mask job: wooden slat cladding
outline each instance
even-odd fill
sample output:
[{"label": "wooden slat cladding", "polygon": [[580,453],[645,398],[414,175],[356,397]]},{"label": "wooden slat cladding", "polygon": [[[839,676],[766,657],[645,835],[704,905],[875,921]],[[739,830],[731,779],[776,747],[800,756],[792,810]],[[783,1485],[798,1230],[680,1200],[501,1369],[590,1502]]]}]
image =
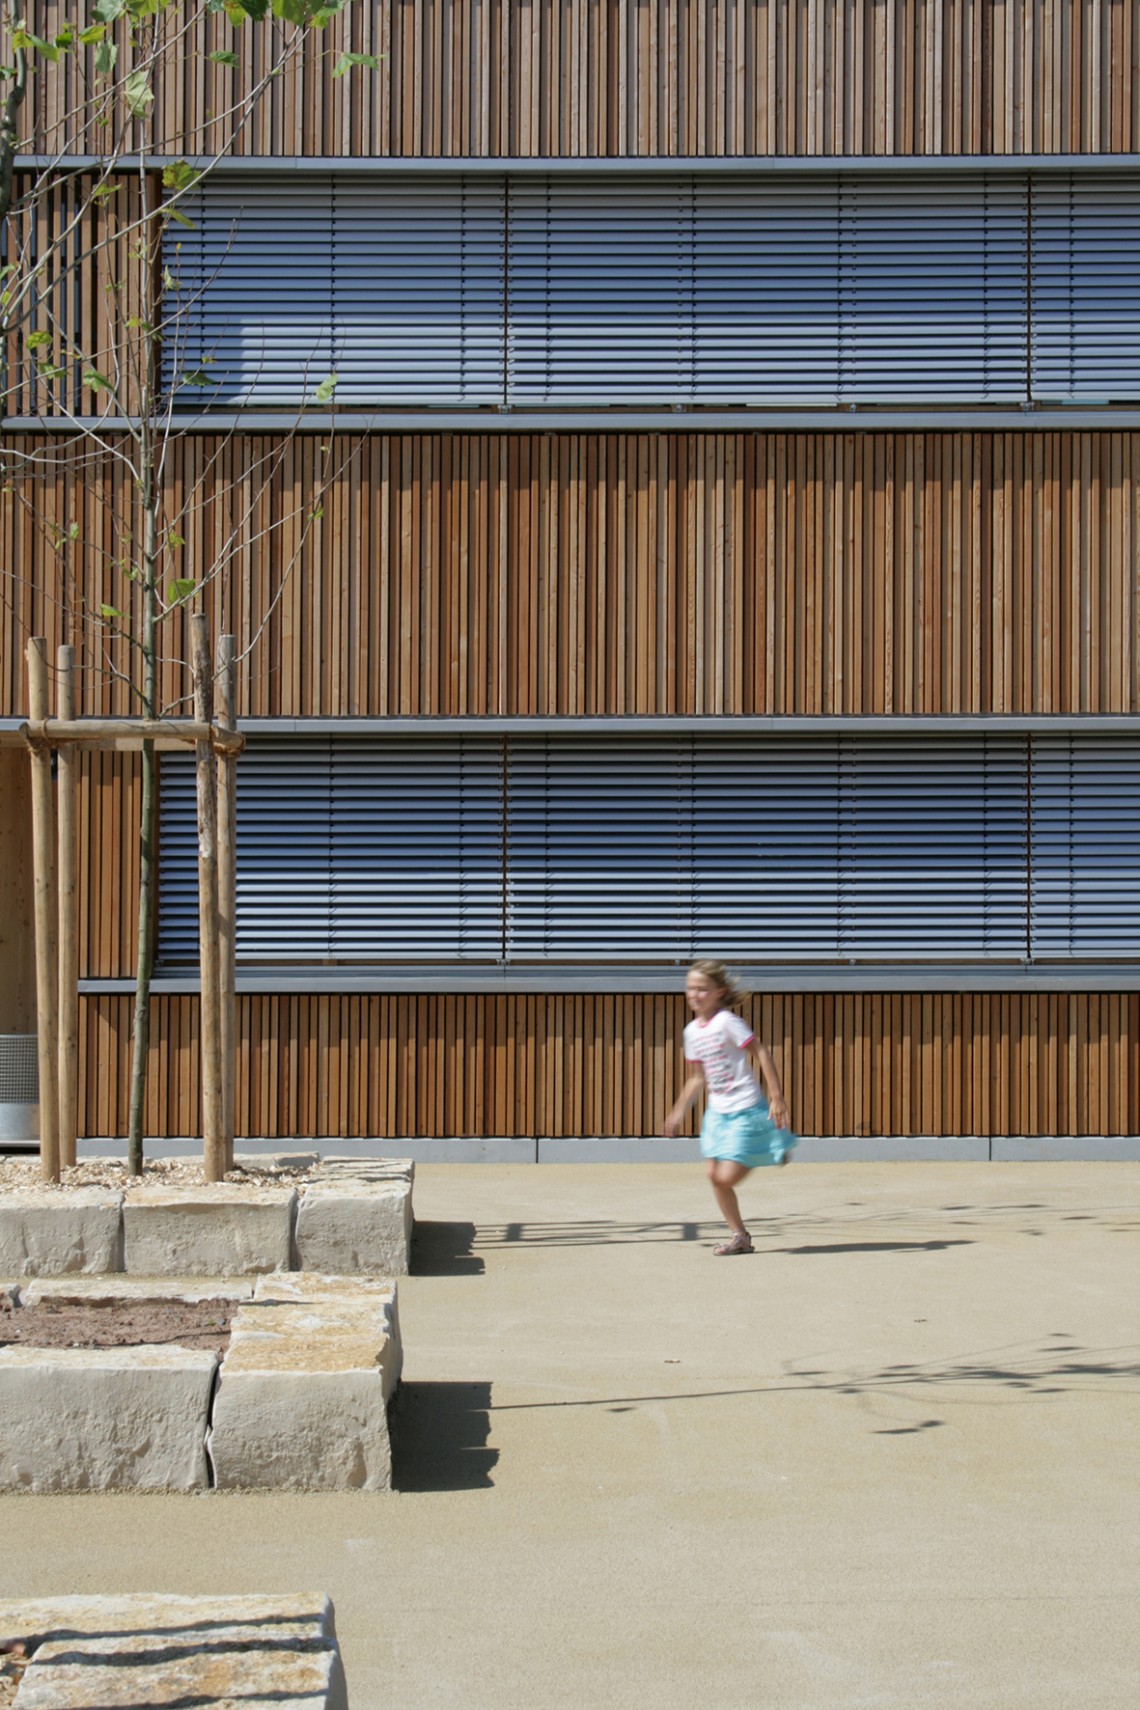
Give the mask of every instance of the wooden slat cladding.
[{"label": "wooden slat cladding", "polygon": [[[166,146],[175,152],[210,153],[233,145],[242,155],[516,156],[848,155],[1131,151],[1140,147],[1135,0],[717,0],[356,0],[267,90],[249,121],[240,119],[240,94],[272,66],[275,37],[234,31],[223,15],[203,13],[199,29],[158,80],[156,111],[167,120]],[[84,103],[83,68],[67,59],[38,79],[35,146],[54,150],[82,143],[63,116]],[[380,70],[332,79],[336,60],[343,49],[383,55]],[[242,70],[208,62],[207,53],[237,46]]]},{"label": "wooden slat cladding", "polygon": [[[657,1134],[682,1078],[681,1031],[686,1018],[681,998],[642,995],[500,996],[255,996],[239,1000],[238,1125],[240,1135],[293,1137],[614,1136]],[[759,1034],[772,1045],[799,1132],[816,1135],[1070,1135],[1135,1133],[1140,1125],[1140,995],[820,995],[754,997],[746,1009]],[[146,1129],[157,1136],[198,1134],[197,999],[164,996],[155,1000]],[[124,1134],[128,1100],[130,999],[104,996],[84,999],[81,1035],[82,1131],[92,1137]]]},{"label": "wooden slat cladding", "polygon": [[141,763],[138,756],[105,752],[83,753],[80,768],[79,836],[80,916],[80,978],[132,976],[135,972],[140,866]]},{"label": "wooden slat cladding", "polygon": [[[328,439],[188,436],[171,449],[168,528],[184,538],[163,575],[218,575],[207,594],[216,628],[237,634],[242,716],[1124,713],[1140,712],[1140,434],[505,435],[472,433],[335,439],[321,517],[309,520],[329,466]],[[131,492],[121,470],[88,470],[74,480],[59,466],[21,478],[42,483],[40,512],[64,532],[77,522],[80,543],[60,551],[54,531],[34,527],[16,479],[3,523],[3,711],[24,710],[23,638],[46,632],[52,649],[81,605],[62,568],[88,564],[87,608],[134,597],[114,562]],[[84,712],[136,710],[104,666],[127,662],[126,646],[104,624],[83,682]],[[189,657],[182,614],[173,614],[162,648],[169,662]],[[188,672],[168,662],[162,692],[169,706],[189,693]],[[20,439],[25,452],[50,454],[54,442]]]},{"label": "wooden slat cladding", "polygon": [[[137,254],[148,230],[144,216],[159,194],[153,177],[145,186],[131,177],[109,178],[104,185],[92,173],[57,174],[49,188],[29,173],[17,173],[14,188],[17,201],[6,231],[6,254],[16,268],[11,316],[15,329],[8,337],[4,377],[4,414],[11,415],[122,413],[139,408],[138,339],[127,326],[144,314],[154,262]],[[89,370],[103,377],[107,384],[94,387],[83,384]]]}]

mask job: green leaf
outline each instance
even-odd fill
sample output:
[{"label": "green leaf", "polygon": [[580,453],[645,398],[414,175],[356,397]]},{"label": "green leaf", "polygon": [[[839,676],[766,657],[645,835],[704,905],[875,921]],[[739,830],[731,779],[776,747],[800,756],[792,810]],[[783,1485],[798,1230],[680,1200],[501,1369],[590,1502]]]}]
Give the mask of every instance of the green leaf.
[{"label": "green leaf", "polygon": [[66,368],[45,361],[41,361],[38,365],[38,376],[45,381],[52,381],[66,377],[67,372]]},{"label": "green leaf", "polygon": [[246,16],[256,22],[263,21],[268,12],[268,0],[237,0],[237,9]]},{"label": "green leaf", "polygon": [[120,193],[121,185],[104,183],[97,186],[92,193],[92,201],[100,204],[107,201],[112,197]]},{"label": "green leaf", "polygon": [[78,541],[80,533],[78,522],[73,522],[69,525],[68,532],[68,539],[73,542]]},{"label": "green leaf", "polygon": [[352,52],[343,52],[340,56],[333,71],[333,79],[338,78],[354,67],[363,67],[373,70],[379,70],[379,61],[375,55]]},{"label": "green leaf", "polygon": [[33,350],[52,344],[52,335],[46,331],[36,331],[27,336],[26,343],[28,348]]},{"label": "green leaf", "polygon": [[76,38],[76,34],[74,26],[70,24],[65,24],[58,34],[54,38],[54,46],[62,51],[66,51],[72,47]]},{"label": "green leaf", "polygon": [[331,400],[338,384],[338,375],[334,372],[326,376],[319,384],[316,389],[315,396],[317,402],[324,403]]},{"label": "green leaf", "polygon": [[93,367],[86,367],[83,373],[83,382],[85,386],[93,390],[111,392],[113,389],[112,382],[99,371]]},{"label": "green leaf", "polygon": [[197,226],[195,222],[175,207],[167,207],[165,211],[166,217],[180,226],[189,230],[196,230]]},{"label": "green leaf", "polygon": [[126,0],[96,0],[93,10],[93,15],[97,22],[105,24],[110,24],[123,14],[126,9]]},{"label": "green leaf", "polygon": [[124,98],[131,113],[137,118],[146,118],[155,98],[146,72],[140,70],[130,73],[125,79],[123,85]]},{"label": "green leaf", "polygon": [[211,62],[235,68],[239,62],[237,53],[230,50],[216,50],[211,52],[206,56]]},{"label": "green leaf", "polygon": [[180,578],[172,581],[167,585],[166,594],[168,605],[176,605],[184,602],[193,596],[197,588],[197,582],[192,579]]},{"label": "green leaf", "polygon": [[114,71],[117,62],[119,49],[116,44],[104,41],[97,47],[94,59],[96,73],[101,76],[110,76]]},{"label": "green leaf", "polygon": [[184,537],[171,529],[166,538],[166,544],[169,550],[177,550],[185,546],[186,542]]},{"label": "green leaf", "polygon": [[103,40],[105,35],[105,24],[97,23],[84,30],[78,38],[80,43],[86,46],[93,45]]},{"label": "green leaf", "polygon": [[34,51],[53,62],[58,62],[60,55],[60,48],[23,28],[19,27],[12,31],[12,44],[19,51]]},{"label": "green leaf", "polygon": [[163,169],[162,182],[165,188],[180,192],[188,191],[199,182],[203,175],[201,171],[191,166],[185,161],[178,161],[169,164]]},{"label": "green leaf", "polygon": [[102,604],[99,608],[99,614],[101,618],[107,621],[126,621],[126,617],[124,613],[118,609],[110,605]]},{"label": "green leaf", "polygon": [[193,371],[185,373],[181,376],[181,384],[188,387],[203,388],[211,387],[218,384],[217,380],[207,374],[202,367]]}]

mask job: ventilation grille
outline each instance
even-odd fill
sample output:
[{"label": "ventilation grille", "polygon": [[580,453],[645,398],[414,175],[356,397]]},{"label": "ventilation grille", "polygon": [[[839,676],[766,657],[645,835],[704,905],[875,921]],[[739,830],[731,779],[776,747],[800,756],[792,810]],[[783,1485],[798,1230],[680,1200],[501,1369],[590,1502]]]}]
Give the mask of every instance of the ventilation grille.
[{"label": "ventilation grille", "polygon": [[37,1037],[32,1035],[0,1035],[0,1104],[33,1105],[39,1103]]}]

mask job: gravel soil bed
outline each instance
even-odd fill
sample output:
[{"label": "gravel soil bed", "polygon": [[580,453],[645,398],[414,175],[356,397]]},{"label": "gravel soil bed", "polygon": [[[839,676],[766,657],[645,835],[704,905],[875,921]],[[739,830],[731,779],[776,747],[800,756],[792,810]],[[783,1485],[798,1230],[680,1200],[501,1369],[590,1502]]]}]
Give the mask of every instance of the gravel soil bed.
[{"label": "gravel soil bed", "polygon": [[[34,1155],[20,1157],[0,1155],[0,1193],[47,1190],[63,1193],[75,1188],[109,1188],[129,1194],[138,1187],[198,1187],[207,1181],[201,1163],[187,1159],[158,1159],[145,1162],[142,1176],[132,1176],[122,1160],[101,1158],[82,1161],[62,1171],[59,1187],[42,1182],[38,1157]],[[267,1160],[265,1164],[241,1164],[225,1175],[225,1182],[252,1185],[271,1185],[275,1183],[296,1187],[314,1178],[316,1169],[274,1165]]]},{"label": "gravel soil bed", "polygon": [[139,1300],[83,1303],[43,1301],[27,1307],[0,1302],[0,1347],[18,1344],[40,1348],[74,1349],[79,1348],[102,1349],[148,1345],[164,1345],[226,1352],[235,1305],[232,1301],[217,1299],[191,1303],[177,1301]]}]

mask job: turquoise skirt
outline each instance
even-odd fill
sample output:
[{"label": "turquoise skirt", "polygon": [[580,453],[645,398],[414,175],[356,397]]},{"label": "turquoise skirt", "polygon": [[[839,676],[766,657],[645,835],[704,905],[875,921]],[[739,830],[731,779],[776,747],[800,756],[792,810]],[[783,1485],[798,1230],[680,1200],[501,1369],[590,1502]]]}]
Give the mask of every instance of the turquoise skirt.
[{"label": "turquoise skirt", "polygon": [[701,1152],[706,1158],[737,1163],[749,1168],[783,1164],[798,1141],[790,1131],[778,1128],[769,1115],[767,1103],[762,1099],[757,1104],[739,1112],[725,1113],[706,1108],[701,1131]]}]

